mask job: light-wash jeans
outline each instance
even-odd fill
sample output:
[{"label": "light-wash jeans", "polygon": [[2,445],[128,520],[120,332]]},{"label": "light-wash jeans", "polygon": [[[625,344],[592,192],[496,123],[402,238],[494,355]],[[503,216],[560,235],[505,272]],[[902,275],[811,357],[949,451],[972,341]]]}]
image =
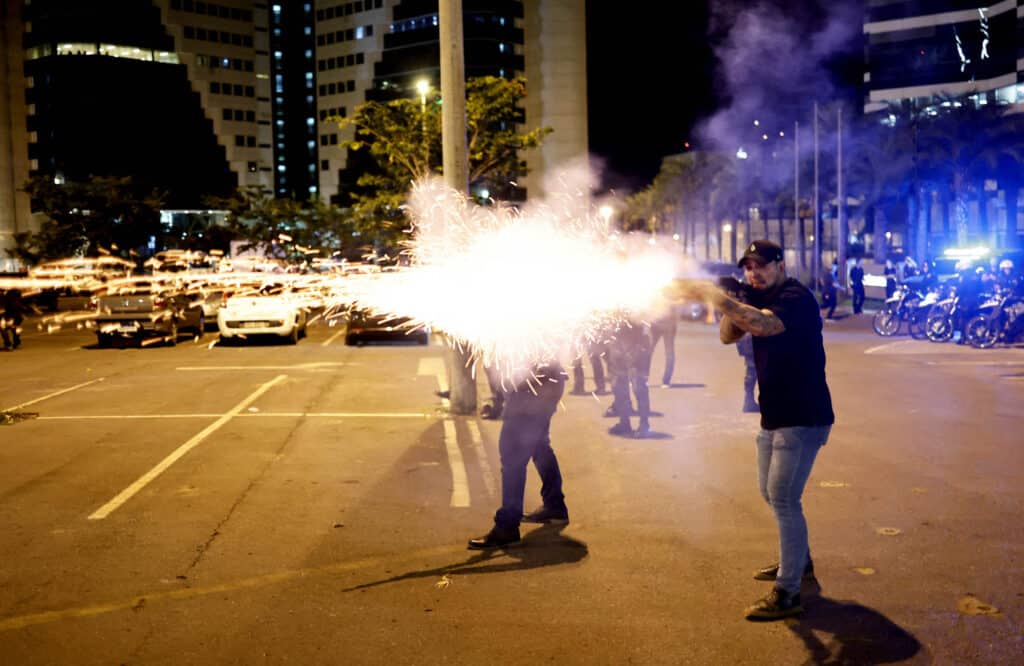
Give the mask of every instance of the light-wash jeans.
[{"label": "light-wash jeans", "polygon": [[831,426],[788,427],[771,430],[761,430],[757,437],[758,477],[761,494],[775,512],[779,530],[780,550],[780,566],[775,586],[792,594],[799,593],[803,571],[809,558],[808,531],[802,508],[801,497],[819,449],[827,442]]}]

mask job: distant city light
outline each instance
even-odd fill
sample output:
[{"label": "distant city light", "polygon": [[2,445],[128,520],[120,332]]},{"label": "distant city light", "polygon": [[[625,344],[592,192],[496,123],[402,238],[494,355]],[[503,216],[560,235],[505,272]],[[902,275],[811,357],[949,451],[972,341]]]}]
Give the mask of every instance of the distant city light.
[{"label": "distant city light", "polygon": [[748,158],[748,153],[741,147],[737,150],[736,154],[736,158],[744,160]]}]

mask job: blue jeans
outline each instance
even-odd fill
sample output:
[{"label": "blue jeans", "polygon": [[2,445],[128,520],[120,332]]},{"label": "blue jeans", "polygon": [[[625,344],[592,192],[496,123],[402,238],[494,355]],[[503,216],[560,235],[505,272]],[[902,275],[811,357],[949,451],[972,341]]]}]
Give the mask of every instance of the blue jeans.
[{"label": "blue jeans", "polygon": [[802,509],[801,496],[819,450],[827,441],[832,426],[788,427],[771,430],[761,430],[757,437],[758,477],[761,494],[774,511],[779,530],[780,552],[780,566],[776,582],[777,587],[789,593],[799,593],[802,573],[810,556],[806,521]]},{"label": "blue jeans", "polygon": [[670,385],[674,370],[675,358],[675,340],[677,329],[674,320],[670,325],[658,324],[653,325],[651,329],[652,337],[652,352],[657,347],[659,340],[663,341],[665,353],[665,362],[662,380],[662,384]]},{"label": "blue jeans", "polygon": [[565,510],[560,470],[556,456],[550,445],[550,423],[563,394],[565,381],[563,377],[557,381],[543,381],[535,394],[527,388],[506,393],[501,432],[499,438],[499,449],[502,471],[502,505],[495,514],[495,525],[502,529],[517,529],[522,519],[526,478],[527,464],[532,459],[542,481],[541,495],[544,506],[557,510]]}]

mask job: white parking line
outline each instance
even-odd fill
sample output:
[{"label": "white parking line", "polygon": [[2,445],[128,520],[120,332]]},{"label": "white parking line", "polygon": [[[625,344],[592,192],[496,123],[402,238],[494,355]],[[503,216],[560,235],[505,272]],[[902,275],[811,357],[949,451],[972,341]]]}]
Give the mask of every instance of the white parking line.
[{"label": "white parking line", "polygon": [[228,422],[272,387],[285,379],[287,375],[279,375],[272,380],[264,384],[230,410],[185,443],[116,496],[89,516],[88,520],[98,520],[106,517],[138,492],[146,485],[210,435]]},{"label": "white parking line", "polygon": [[[365,418],[405,418],[428,419],[435,418],[434,414],[419,412],[400,413],[332,412],[319,413],[297,412],[259,412],[255,413],[241,413],[234,416],[238,418]],[[132,415],[116,414],[45,416],[34,419],[39,421],[52,420],[128,420],[220,418],[222,414],[218,413],[182,413],[180,414],[140,414]]]},{"label": "white parking line", "polygon": [[346,332],[346,328],[342,327],[339,331],[330,337],[328,339],[321,343],[321,346],[325,347],[332,343],[336,339],[342,335]]},{"label": "white parking line", "polygon": [[267,366],[247,365],[209,366],[180,366],[175,368],[175,370],[182,371],[210,371],[241,370],[313,370],[333,368],[344,366],[352,366],[361,365],[360,363],[340,362],[310,362],[301,364]]},{"label": "white parking line", "polygon": [[467,420],[466,424],[469,430],[473,447],[479,461],[484,482],[489,497],[493,498],[495,495],[495,490],[491,468],[486,450],[484,446],[482,437],[478,423],[474,420]]},{"label": "white parking line", "polygon": [[81,383],[71,387],[57,391],[35,399],[9,407],[3,409],[2,411],[13,411],[69,392],[98,382],[104,381],[105,378],[101,377],[96,379]]},{"label": "white parking line", "polygon": [[461,452],[458,445],[455,423],[452,419],[444,419],[444,438],[452,475],[452,492],[449,506],[456,507],[468,507],[470,503],[467,474]]}]

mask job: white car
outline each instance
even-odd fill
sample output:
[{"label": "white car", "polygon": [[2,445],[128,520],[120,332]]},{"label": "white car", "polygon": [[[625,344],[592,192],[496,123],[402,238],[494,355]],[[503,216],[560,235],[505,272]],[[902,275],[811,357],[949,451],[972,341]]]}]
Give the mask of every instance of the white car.
[{"label": "white car", "polygon": [[306,300],[296,294],[284,291],[275,293],[246,292],[230,295],[217,311],[217,322],[220,338],[225,341],[253,336],[279,336],[294,344],[305,335],[308,316]]}]

